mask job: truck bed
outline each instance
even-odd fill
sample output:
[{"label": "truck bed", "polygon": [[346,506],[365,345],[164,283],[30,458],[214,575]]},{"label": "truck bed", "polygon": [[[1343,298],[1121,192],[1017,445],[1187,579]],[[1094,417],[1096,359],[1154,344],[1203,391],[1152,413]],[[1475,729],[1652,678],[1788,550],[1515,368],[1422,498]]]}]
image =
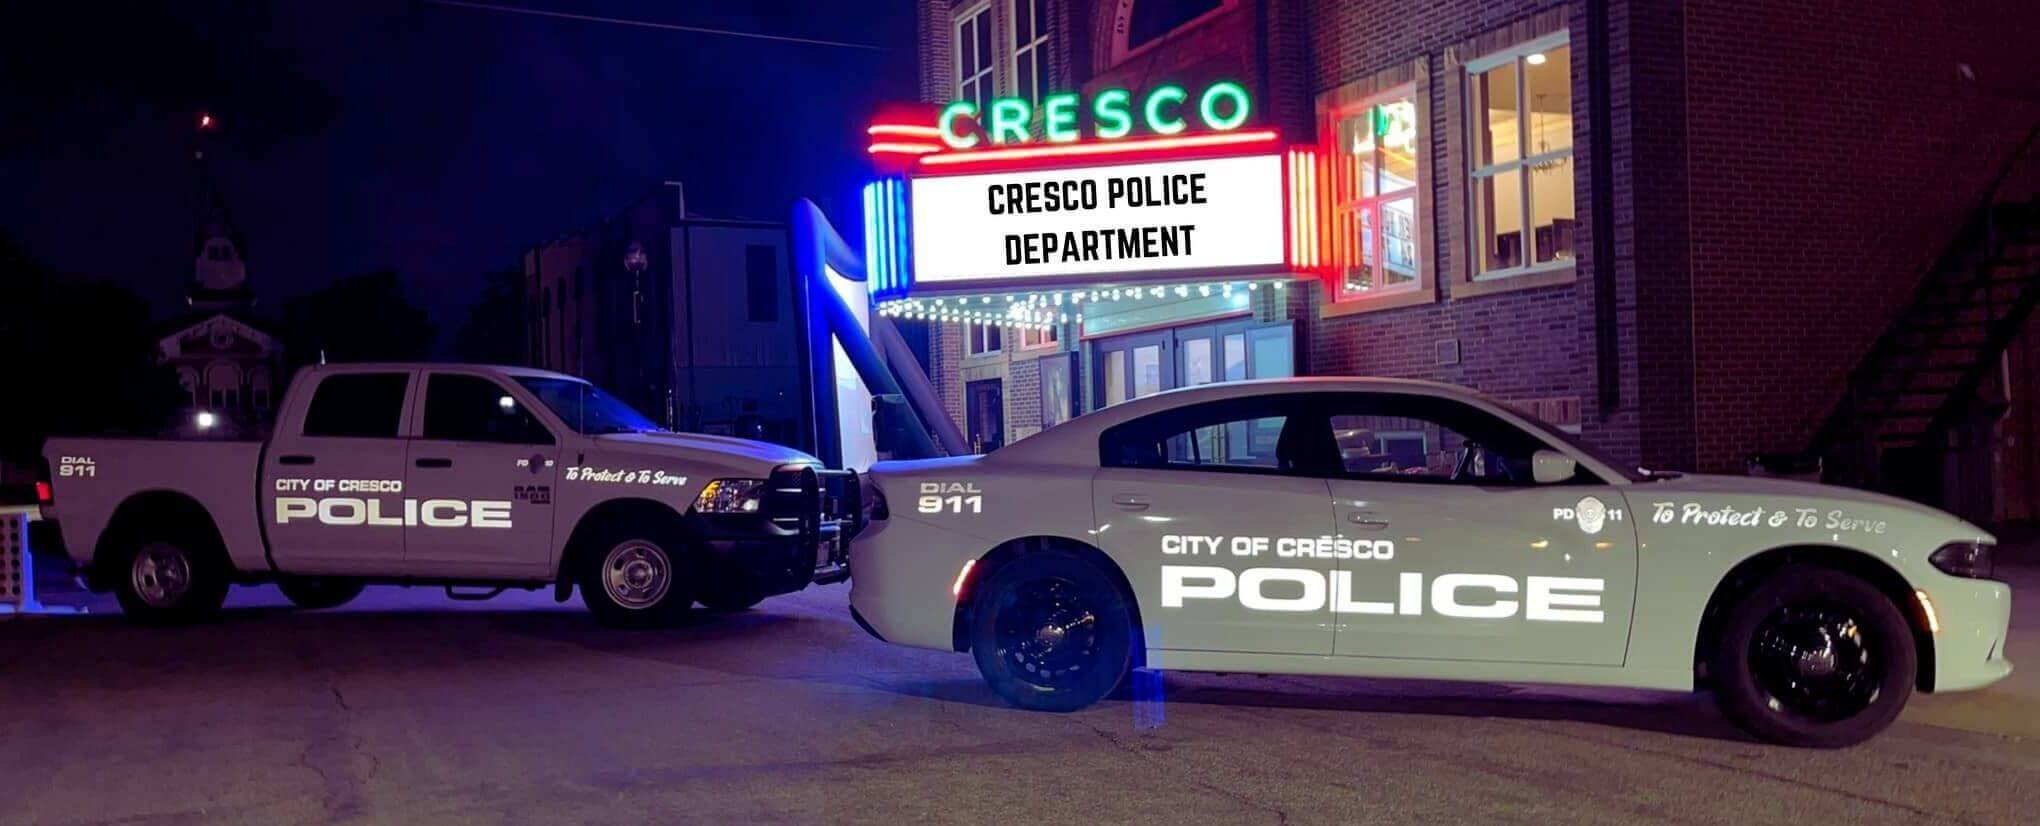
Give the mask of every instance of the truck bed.
[{"label": "truck bed", "polygon": [[269,567],[261,535],[257,488],[262,441],[185,441],[115,438],[51,438],[44,447],[53,484],[54,502],[47,514],[59,521],[68,555],[81,565],[91,562],[103,534],[120,505],[138,495],[181,496],[199,504],[215,523],[237,570],[262,571]]}]

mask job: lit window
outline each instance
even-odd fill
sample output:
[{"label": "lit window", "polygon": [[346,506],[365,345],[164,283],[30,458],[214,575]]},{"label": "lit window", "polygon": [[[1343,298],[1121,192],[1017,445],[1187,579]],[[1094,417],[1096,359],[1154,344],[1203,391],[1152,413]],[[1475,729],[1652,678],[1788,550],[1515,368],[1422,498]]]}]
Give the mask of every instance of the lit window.
[{"label": "lit window", "polygon": [[1568,265],[1574,257],[1575,230],[1572,101],[1569,46],[1563,32],[1468,64],[1467,89],[1470,125],[1470,201],[1475,277],[1498,277]]},{"label": "lit window", "polygon": [[1035,349],[1056,347],[1059,342],[1059,334],[1058,329],[1052,326],[1046,329],[1026,328],[1021,329],[1021,349]]},{"label": "lit window", "polygon": [[1046,53],[1049,36],[1047,11],[1044,0],[1009,0],[1012,24],[1013,86],[1016,95],[1026,99],[1038,107],[1047,89],[1047,66]]},{"label": "lit window", "polygon": [[973,356],[997,353],[1002,350],[1001,330],[998,326],[970,323],[965,325],[964,332],[968,354]]},{"label": "lit window", "polygon": [[992,24],[991,5],[986,3],[959,14],[955,32],[956,49],[954,54],[957,70],[957,99],[972,101],[980,113],[985,112],[994,94],[994,60],[991,29]]},{"label": "lit window", "polygon": [[1415,86],[1404,86],[1335,113],[1334,146],[1330,155],[1335,250],[1332,257],[1345,265],[1340,279],[1340,299],[1415,288],[1421,274],[1422,217],[1417,210],[1421,173],[1418,109],[1414,101]]}]

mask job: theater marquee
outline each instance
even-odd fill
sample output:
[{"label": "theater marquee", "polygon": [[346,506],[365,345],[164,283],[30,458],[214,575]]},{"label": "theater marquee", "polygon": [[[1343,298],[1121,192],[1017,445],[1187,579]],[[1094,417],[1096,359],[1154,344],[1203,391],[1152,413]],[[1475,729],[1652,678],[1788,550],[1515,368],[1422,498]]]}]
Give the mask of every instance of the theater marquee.
[{"label": "theater marquee", "polygon": [[1282,156],[1267,155],[916,178],[910,182],[914,275],[916,282],[994,281],[1030,277],[1278,267],[1284,263],[1284,184]]}]

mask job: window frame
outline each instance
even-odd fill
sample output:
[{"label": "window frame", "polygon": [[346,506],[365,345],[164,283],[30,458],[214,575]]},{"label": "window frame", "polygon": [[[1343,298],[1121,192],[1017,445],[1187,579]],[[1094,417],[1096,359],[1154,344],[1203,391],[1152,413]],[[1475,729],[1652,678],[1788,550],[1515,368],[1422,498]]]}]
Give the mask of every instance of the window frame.
[{"label": "window frame", "polygon": [[[1325,394],[1307,393],[1233,396],[1194,402],[1143,415],[1108,427],[1098,435],[1098,459],[1100,469],[1201,473],[1217,473],[1252,476],[1278,476],[1304,478],[1330,478],[1326,474],[1280,467],[1280,458],[1274,466],[1216,464],[1196,465],[1170,463],[1166,458],[1158,465],[1131,463],[1114,456],[1118,440],[1155,438],[1166,429],[1167,434],[1157,437],[1164,441],[1206,427],[1226,427],[1264,418],[1283,418],[1283,426],[1276,436],[1278,446],[1284,433],[1297,422],[1315,418],[1327,439],[1333,438],[1327,419],[1319,412],[1317,399]],[[1200,412],[1214,407],[1222,411],[1233,408],[1251,413],[1258,406],[1262,412],[1258,415],[1221,418],[1180,430],[1168,420],[1180,418],[1201,421]],[[1324,458],[1337,462],[1337,455]]]},{"label": "window frame", "polygon": [[1132,11],[1138,0],[1118,0],[1115,6],[1110,46],[1111,50],[1110,66],[1115,67],[1130,59],[1141,55],[1171,41],[1179,36],[1238,8],[1241,0],[1221,0],[1218,7],[1194,17],[1161,35],[1136,46],[1130,43]]},{"label": "window frame", "polygon": [[[1575,161],[1578,140],[1570,140],[1564,149],[1530,154],[1527,56],[1563,46],[1569,49],[1573,44],[1568,30],[1560,29],[1471,58],[1459,66],[1456,81],[1461,90],[1464,149],[1461,190],[1466,201],[1465,218],[1467,242],[1460,251],[1467,256],[1465,280],[1473,283],[1500,282],[1523,277],[1559,273],[1569,275],[1577,267],[1577,257],[1535,262],[1531,172],[1536,165],[1564,159],[1576,196],[1578,171]],[[1522,172],[1518,194],[1525,263],[1515,267],[1484,271],[1480,269],[1488,233],[1474,217],[1480,207],[1479,183],[1510,172]],[[1513,160],[1481,165],[1478,159],[1484,143],[1478,131],[1481,118],[1475,108],[1480,104],[1473,90],[1474,76],[1506,65],[1514,66],[1517,126],[1517,153]],[[1569,85],[1573,82],[1572,66],[1565,67]],[[1576,118],[1568,112],[1568,121],[1576,124]],[[1579,201],[1574,197],[1576,215]]]},{"label": "window frame", "polygon": [[962,330],[966,358],[987,359],[1003,355],[1003,330],[1000,325],[974,322],[965,322]]},{"label": "window frame", "polygon": [[[1326,285],[1317,311],[1321,319],[1430,303],[1438,301],[1439,239],[1444,231],[1434,202],[1439,168],[1434,159],[1431,59],[1420,56],[1319,94],[1316,103],[1320,153],[1323,159],[1325,185],[1319,199],[1326,216],[1335,223],[1341,216],[1355,211],[1337,204],[1330,165],[1339,161],[1339,121],[1386,101],[1407,98],[1415,106],[1417,183],[1401,197],[1414,197],[1413,231],[1417,266],[1416,278],[1404,285],[1362,293],[1346,292],[1341,271],[1338,286]],[[1376,204],[1402,199],[1375,196],[1370,199]]]},{"label": "window frame", "polygon": [[[952,20],[950,41],[953,70],[953,89],[956,100],[969,100],[978,108],[980,117],[984,116],[990,102],[998,97],[997,69],[999,62],[996,56],[986,60],[975,48],[980,39],[973,34],[972,41],[975,64],[983,68],[967,68],[961,59],[963,52],[961,48],[963,31],[974,23],[981,27],[989,26],[995,29],[981,41],[996,46],[999,41],[992,0],[980,0],[955,13]],[[965,95],[965,84],[977,84],[978,95]]]},{"label": "window frame", "polygon": [[[560,444],[560,437],[553,423],[548,421],[549,412],[543,403],[531,397],[521,386],[511,387],[493,376],[479,373],[438,370],[421,373],[413,386],[418,399],[414,431],[418,440],[456,444],[510,446],[553,447]],[[538,432],[546,437],[546,441],[513,441],[445,438],[432,436],[427,432],[432,395],[430,385],[432,380],[439,377],[472,379],[484,382],[495,387],[497,392],[514,400],[524,415],[537,425]]]},{"label": "window frame", "polygon": [[1023,326],[1020,330],[1020,341],[1016,349],[1020,351],[1034,351],[1060,349],[1060,325],[1050,325],[1045,329],[1037,329],[1033,327]]},{"label": "window frame", "polygon": [[[413,406],[416,401],[418,386],[416,370],[371,370],[327,373],[304,389],[305,399],[303,409],[296,413],[296,438],[309,439],[410,439]],[[401,378],[404,387],[399,397],[393,433],[389,435],[340,435],[306,432],[319,398],[319,393],[329,381],[359,376],[393,376]]]},{"label": "window frame", "polygon": [[[1051,93],[1048,78],[1048,43],[1051,37],[1043,18],[1049,17],[1049,0],[1007,0],[1007,61],[1013,96],[1028,100],[1039,121],[1042,99]],[[1023,86],[1023,75],[1020,68],[1022,57],[1031,52],[1035,60],[1034,87],[1031,91]],[[1032,16],[1032,38],[1026,43],[1018,42],[1019,33],[1018,16],[1023,10]],[[1041,14],[1036,16],[1031,15],[1038,3]]]},{"label": "window frame", "polygon": [[[1330,217],[1335,222],[1371,209],[1375,220],[1370,232],[1378,261],[1376,281],[1387,266],[1387,236],[1384,206],[1393,201],[1411,201],[1414,269],[1408,281],[1392,286],[1377,286],[1365,292],[1350,292],[1345,288],[1346,272],[1339,273],[1339,294],[1332,299],[1337,302],[1363,301],[1422,289],[1429,266],[1422,252],[1429,239],[1426,210],[1420,194],[1428,182],[1429,165],[1423,135],[1426,129],[1424,107],[1416,105],[1417,84],[1414,80],[1373,94],[1356,102],[1340,106],[1330,113],[1330,140],[1335,143],[1328,158],[1343,161],[1347,154],[1336,144],[1340,141],[1339,124],[1389,102],[1408,100],[1416,111],[1414,160],[1416,164],[1416,179],[1410,187],[1391,193],[1382,193],[1377,182],[1373,195],[1364,194],[1356,176],[1353,196],[1345,201],[1338,197],[1338,183],[1332,183]],[[1363,241],[1356,248],[1356,260],[1339,262],[1343,270],[1367,265],[1366,254],[1367,244]],[[1374,166],[1377,180],[1382,170],[1378,159]]]}]

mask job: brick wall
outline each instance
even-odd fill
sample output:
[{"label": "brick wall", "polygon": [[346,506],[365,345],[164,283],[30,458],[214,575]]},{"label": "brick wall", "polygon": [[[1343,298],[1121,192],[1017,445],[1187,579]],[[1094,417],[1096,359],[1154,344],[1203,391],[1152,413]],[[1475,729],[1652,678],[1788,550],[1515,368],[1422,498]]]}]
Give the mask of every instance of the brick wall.
[{"label": "brick wall", "polygon": [[[2040,42],[2040,6],[2015,0],[1936,4],[1857,3],[1832,0],[1695,0],[1685,5],[1691,259],[1698,465],[1704,468],[1731,468],[1751,449],[1802,449],[1842,392],[1843,382],[1881,328],[1901,310],[1904,298],[2035,115],[2033,43]],[[1967,64],[1977,81],[1962,80],[1960,64]]]},{"label": "brick wall", "polygon": [[[1308,312],[1309,370],[1320,375],[1349,374],[1425,378],[1467,385],[1509,400],[1578,399],[1588,438],[1626,459],[1641,457],[1633,401],[1637,394],[1635,304],[1618,291],[1617,359],[1623,406],[1603,414],[1597,403],[1590,171],[1596,144],[1587,114],[1589,41],[1582,2],[1456,2],[1413,8],[1398,3],[1310,0],[1307,9],[1311,91],[1318,94],[1424,57],[1429,75],[1428,92],[1431,213],[1419,229],[1437,271],[1436,302],[1325,318],[1314,317],[1326,298],[1322,285],[1311,285],[1313,309]],[[1577,220],[1575,276],[1569,283],[1477,295],[1454,295],[1467,265],[1466,239],[1452,232],[1452,215],[1465,206],[1460,188],[1466,186],[1455,131],[1466,129],[1459,87],[1462,70],[1457,61],[1481,56],[1476,40],[1543,17],[1540,31],[1560,27],[1570,31],[1573,67],[1575,204]],[[1618,209],[1617,285],[1629,282],[1625,217]],[[1614,159],[1617,202],[1627,198],[1628,151],[1618,143]],[[1626,72],[1616,72],[1615,134],[1630,128],[1624,109]],[[1442,363],[1439,348],[1457,342],[1458,363]],[[1618,42],[1624,34],[1611,13]],[[1611,57],[1627,57],[1620,48]]]}]

